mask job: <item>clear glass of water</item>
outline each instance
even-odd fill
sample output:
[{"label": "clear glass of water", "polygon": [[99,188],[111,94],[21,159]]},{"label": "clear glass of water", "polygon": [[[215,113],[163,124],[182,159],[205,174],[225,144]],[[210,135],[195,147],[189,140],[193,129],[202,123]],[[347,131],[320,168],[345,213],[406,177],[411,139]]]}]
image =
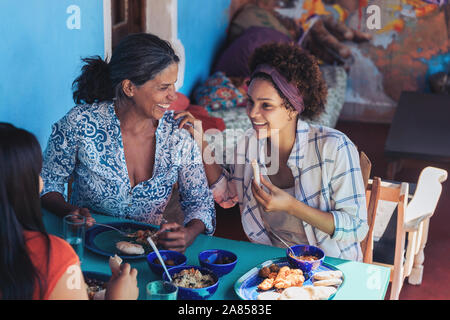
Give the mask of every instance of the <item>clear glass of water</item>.
[{"label": "clear glass of water", "polygon": [[166,281],[158,280],[159,281],[154,281],[147,284],[146,288],[146,292],[147,300],[176,300],[178,292],[178,287],[171,283]]},{"label": "clear glass of water", "polygon": [[63,218],[63,234],[64,238],[72,247],[78,256],[81,262],[83,258],[84,248],[85,231],[86,227],[86,220],[84,216],[78,215],[68,215]]}]

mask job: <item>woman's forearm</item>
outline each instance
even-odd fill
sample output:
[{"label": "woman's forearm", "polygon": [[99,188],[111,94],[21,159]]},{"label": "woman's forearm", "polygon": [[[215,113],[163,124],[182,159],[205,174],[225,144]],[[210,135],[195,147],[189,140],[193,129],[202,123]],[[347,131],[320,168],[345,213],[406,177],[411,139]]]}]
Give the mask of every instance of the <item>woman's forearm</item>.
[{"label": "woman's forearm", "polygon": [[209,151],[209,146],[207,142],[203,140],[202,145],[202,158],[206,176],[208,181],[209,186],[210,186],[216,182],[220,177],[222,173],[222,167],[215,162],[215,154],[213,153],[208,152],[208,156],[205,152],[205,151]]},{"label": "woman's forearm", "polygon": [[334,218],[332,213],[322,211],[318,209],[311,207],[296,199],[292,197],[292,201],[289,205],[288,213],[300,219],[326,233],[332,236],[335,230]]},{"label": "woman's forearm", "polygon": [[62,217],[77,209],[77,207],[70,204],[66,202],[62,194],[58,192],[50,192],[42,196],[41,199],[42,206],[46,209],[55,214]]}]

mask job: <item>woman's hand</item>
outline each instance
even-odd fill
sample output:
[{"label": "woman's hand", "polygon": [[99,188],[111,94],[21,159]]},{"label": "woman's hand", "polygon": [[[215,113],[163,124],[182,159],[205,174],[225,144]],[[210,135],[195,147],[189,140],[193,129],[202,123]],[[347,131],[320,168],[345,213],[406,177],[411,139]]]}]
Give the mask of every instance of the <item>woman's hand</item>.
[{"label": "woman's hand", "polygon": [[76,208],[68,213],[68,214],[79,215],[85,217],[86,221],[86,226],[87,228],[92,227],[95,223],[96,222],[94,218],[92,217],[90,212],[88,208]]},{"label": "woman's hand", "polygon": [[203,136],[204,132],[203,131],[202,122],[194,117],[191,113],[186,111],[181,111],[183,112],[175,112],[174,120],[175,119],[176,120],[181,118],[182,119],[179,125],[179,129],[183,128],[187,130],[192,136],[197,143],[200,148],[202,148]]},{"label": "woman's hand", "polygon": [[260,174],[261,183],[268,189],[270,193],[265,192],[262,187],[258,186],[253,178],[252,184],[252,188],[253,194],[256,200],[262,207],[265,212],[282,211],[289,212],[292,203],[296,199],[286,192],[275,186],[266,180]]},{"label": "woman's hand", "polygon": [[200,233],[204,231],[205,227],[203,223],[199,220],[193,219],[185,228],[177,223],[170,223],[162,224],[160,229],[157,233],[158,238],[157,243],[163,247],[164,249],[177,251],[182,253],[193,243],[195,239]]},{"label": "woman's hand", "polygon": [[120,274],[113,274],[110,280],[107,284],[107,287],[105,297],[106,300],[136,300],[139,295],[139,290],[137,286],[137,276],[138,272],[137,269],[131,268],[130,264],[125,263],[120,266]]}]

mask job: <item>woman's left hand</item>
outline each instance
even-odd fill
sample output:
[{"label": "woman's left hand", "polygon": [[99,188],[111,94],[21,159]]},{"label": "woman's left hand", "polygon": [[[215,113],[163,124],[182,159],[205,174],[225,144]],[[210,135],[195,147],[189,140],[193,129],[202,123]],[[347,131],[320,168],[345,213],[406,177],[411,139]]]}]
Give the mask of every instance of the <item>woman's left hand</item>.
[{"label": "woman's left hand", "polygon": [[270,193],[268,193],[261,187],[257,185],[253,178],[252,184],[252,188],[253,194],[256,200],[262,207],[265,212],[282,211],[289,212],[292,203],[294,199],[291,195],[267,181],[261,175],[260,178],[262,184],[268,189]]}]

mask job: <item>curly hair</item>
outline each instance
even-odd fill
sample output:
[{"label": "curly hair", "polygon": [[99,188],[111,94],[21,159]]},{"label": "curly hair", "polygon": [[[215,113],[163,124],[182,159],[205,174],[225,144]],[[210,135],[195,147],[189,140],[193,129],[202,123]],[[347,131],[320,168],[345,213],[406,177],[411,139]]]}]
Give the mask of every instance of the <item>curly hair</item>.
[{"label": "curly hair", "polygon": [[[279,73],[285,77],[287,81],[296,85],[303,98],[305,108],[301,115],[302,117],[311,119],[324,111],[327,95],[327,87],[315,58],[303,49],[292,43],[270,43],[262,46],[256,49],[249,60],[249,67],[252,74],[259,64],[267,64],[277,69]],[[281,97],[285,102],[285,106],[289,106],[288,109],[295,109],[292,106],[272,80],[272,85],[276,88]],[[250,81],[254,78],[259,78],[268,79],[260,73],[253,76]]]}]

